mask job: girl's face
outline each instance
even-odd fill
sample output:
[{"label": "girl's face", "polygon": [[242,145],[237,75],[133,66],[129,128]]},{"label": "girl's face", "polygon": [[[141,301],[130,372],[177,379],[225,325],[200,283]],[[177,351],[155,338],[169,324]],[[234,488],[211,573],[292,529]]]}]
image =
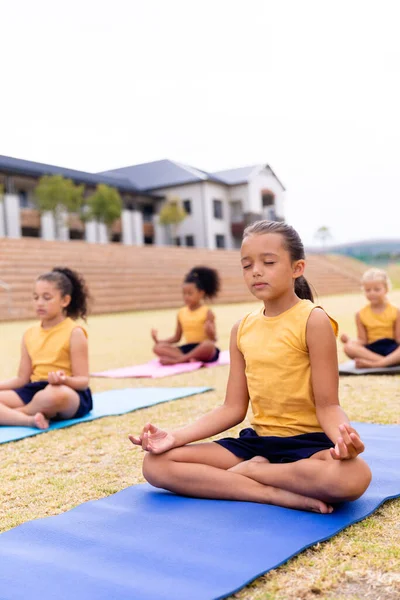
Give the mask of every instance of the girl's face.
[{"label": "girl's face", "polygon": [[41,320],[50,320],[62,315],[65,308],[67,307],[71,300],[70,295],[62,296],[61,292],[54,283],[44,280],[40,280],[35,283],[35,287],[33,297],[36,313]]},{"label": "girl's face", "polygon": [[204,298],[204,291],[198,289],[194,283],[184,283],[182,288],[183,294],[183,298],[185,305],[191,308],[198,307],[196,306],[200,305]]},{"label": "girl's face", "polygon": [[251,293],[257,298],[264,301],[276,299],[294,290],[294,279],[304,274],[305,260],[292,262],[289,252],[285,249],[283,236],[278,233],[267,233],[265,234],[254,234],[244,239],[241,249],[241,262],[245,281]]},{"label": "girl's face", "polygon": [[382,304],[385,298],[388,291],[387,287],[384,281],[380,280],[365,282],[363,286],[365,295],[369,302],[374,305]]}]

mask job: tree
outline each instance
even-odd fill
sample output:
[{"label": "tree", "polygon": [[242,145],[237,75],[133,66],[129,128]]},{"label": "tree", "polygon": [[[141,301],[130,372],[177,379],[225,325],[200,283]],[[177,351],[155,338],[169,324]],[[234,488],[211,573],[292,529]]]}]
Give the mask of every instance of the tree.
[{"label": "tree", "polygon": [[85,210],[81,217],[84,221],[95,220],[106,225],[108,239],[110,239],[111,229],[114,222],[120,218],[122,211],[122,200],[119,193],[116,189],[104,184],[98,184],[95,192],[87,198]]},{"label": "tree", "polygon": [[164,225],[169,231],[170,242],[173,243],[173,242],[177,236],[177,230],[180,223],[186,218],[187,214],[182,206],[180,198],[176,197],[169,197],[162,207],[159,213],[159,220],[160,224]]},{"label": "tree", "polygon": [[40,213],[51,212],[54,218],[56,234],[56,238],[60,237],[61,228],[64,224],[62,213],[63,211],[80,213],[82,209],[83,201],[84,185],[76,186],[71,179],[66,179],[60,175],[42,176],[35,189],[34,197],[34,201]]},{"label": "tree", "polygon": [[323,249],[325,249],[327,241],[333,238],[332,237],[329,227],[325,226],[320,226],[317,230],[314,236],[314,238],[320,241],[322,245]]}]

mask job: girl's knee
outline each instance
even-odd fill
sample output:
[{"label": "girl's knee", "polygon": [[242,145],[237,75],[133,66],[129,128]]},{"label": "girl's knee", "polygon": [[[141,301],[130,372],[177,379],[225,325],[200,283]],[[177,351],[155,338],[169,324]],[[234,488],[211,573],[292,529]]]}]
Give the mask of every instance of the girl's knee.
[{"label": "girl's knee", "polygon": [[206,355],[210,355],[206,358],[211,358],[214,356],[215,352],[215,344],[210,340],[206,340],[201,343],[202,352]]},{"label": "girl's knee", "polygon": [[64,406],[66,400],[71,392],[71,388],[67,386],[63,385],[56,386],[49,383],[43,391],[37,393],[35,397],[40,401],[41,408],[44,410],[51,408],[60,408]]},{"label": "girl's knee", "polygon": [[157,455],[149,453],[146,453],[143,461],[142,472],[147,482],[156,487],[164,487],[165,477],[167,470],[167,461],[163,455]]},{"label": "girl's knee", "polygon": [[357,458],[352,461],[351,466],[348,464],[348,468],[341,476],[339,482],[336,482],[336,489],[338,497],[338,501],[354,501],[361,497],[365,492],[369,486],[372,478],[372,474],[368,465],[361,459]]}]

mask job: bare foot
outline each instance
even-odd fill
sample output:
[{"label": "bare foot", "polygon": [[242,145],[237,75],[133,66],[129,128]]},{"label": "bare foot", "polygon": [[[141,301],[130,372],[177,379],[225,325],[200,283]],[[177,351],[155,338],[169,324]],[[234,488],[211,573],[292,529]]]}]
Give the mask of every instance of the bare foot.
[{"label": "bare foot", "polygon": [[180,363],[185,361],[181,359],[178,359],[170,357],[160,357],[160,363],[163,365],[172,365]]},{"label": "bare foot", "polygon": [[248,465],[251,463],[262,463],[269,464],[270,462],[269,460],[261,456],[256,456],[251,459],[241,462],[227,470],[246,475],[248,470]]},{"label": "bare foot", "polygon": [[367,359],[357,358],[359,359],[355,359],[355,364],[356,368],[374,368],[382,366],[379,360],[375,361],[374,361]]},{"label": "bare foot", "polygon": [[[314,512],[322,514],[328,514],[333,512],[333,507],[320,500],[313,498],[304,496],[297,493],[266,485],[265,487],[267,496],[266,503],[283,507]],[[230,468],[229,471],[235,472],[245,476],[249,476],[249,468],[251,464],[260,463],[268,464],[271,462],[265,458],[260,456],[256,456],[247,461],[244,461]]]},{"label": "bare foot", "polygon": [[342,334],[340,337],[340,341],[345,344],[350,340],[349,336],[346,334]]},{"label": "bare foot", "polygon": [[333,507],[320,500],[298,494],[281,489],[269,486],[265,486],[268,490],[268,499],[266,503],[289,508],[324,514],[329,514],[333,512]]},{"label": "bare foot", "polygon": [[49,420],[41,413],[36,413],[33,418],[34,426],[40,429],[47,429],[49,426]]}]

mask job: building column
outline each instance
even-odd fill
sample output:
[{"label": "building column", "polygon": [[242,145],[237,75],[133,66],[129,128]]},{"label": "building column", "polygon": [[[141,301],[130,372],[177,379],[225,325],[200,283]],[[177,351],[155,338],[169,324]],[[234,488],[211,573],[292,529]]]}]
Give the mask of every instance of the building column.
[{"label": "building column", "polygon": [[41,214],[41,238],[45,240],[52,241],[56,240],[55,231],[55,225],[53,213],[49,211],[47,211]]},{"label": "building column", "polygon": [[123,244],[128,245],[133,245],[133,221],[131,215],[132,211],[128,209],[123,209],[121,216],[122,240]]},{"label": "building column", "polygon": [[106,225],[103,223],[99,222],[97,223],[98,243],[105,244],[107,244],[109,241],[108,237],[108,233]]},{"label": "building column", "polygon": [[4,218],[5,228],[5,233],[7,237],[12,238],[20,238],[21,236],[20,210],[19,203],[19,198],[17,194],[7,193],[4,196],[4,202],[3,210],[5,214]]},{"label": "building column", "polygon": [[68,212],[64,210],[60,210],[59,214],[58,239],[60,241],[68,241],[69,239],[69,217]]},{"label": "building column", "polygon": [[167,233],[166,228],[165,226],[160,224],[158,215],[154,215],[153,219],[154,233],[154,245],[159,246],[164,246],[168,245]]},{"label": "building column", "polygon": [[133,244],[137,246],[141,246],[144,244],[143,221],[143,216],[140,211],[134,210],[131,214]]},{"label": "building column", "polygon": [[5,231],[5,223],[4,206],[4,202],[3,197],[0,197],[0,238],[3,237],[5,237],[6,232]]},{"label": "building column", "polygon": [[97,222],[94,220],[90,220],[85,223],[85,240],[89,243],[97,243]]}]

